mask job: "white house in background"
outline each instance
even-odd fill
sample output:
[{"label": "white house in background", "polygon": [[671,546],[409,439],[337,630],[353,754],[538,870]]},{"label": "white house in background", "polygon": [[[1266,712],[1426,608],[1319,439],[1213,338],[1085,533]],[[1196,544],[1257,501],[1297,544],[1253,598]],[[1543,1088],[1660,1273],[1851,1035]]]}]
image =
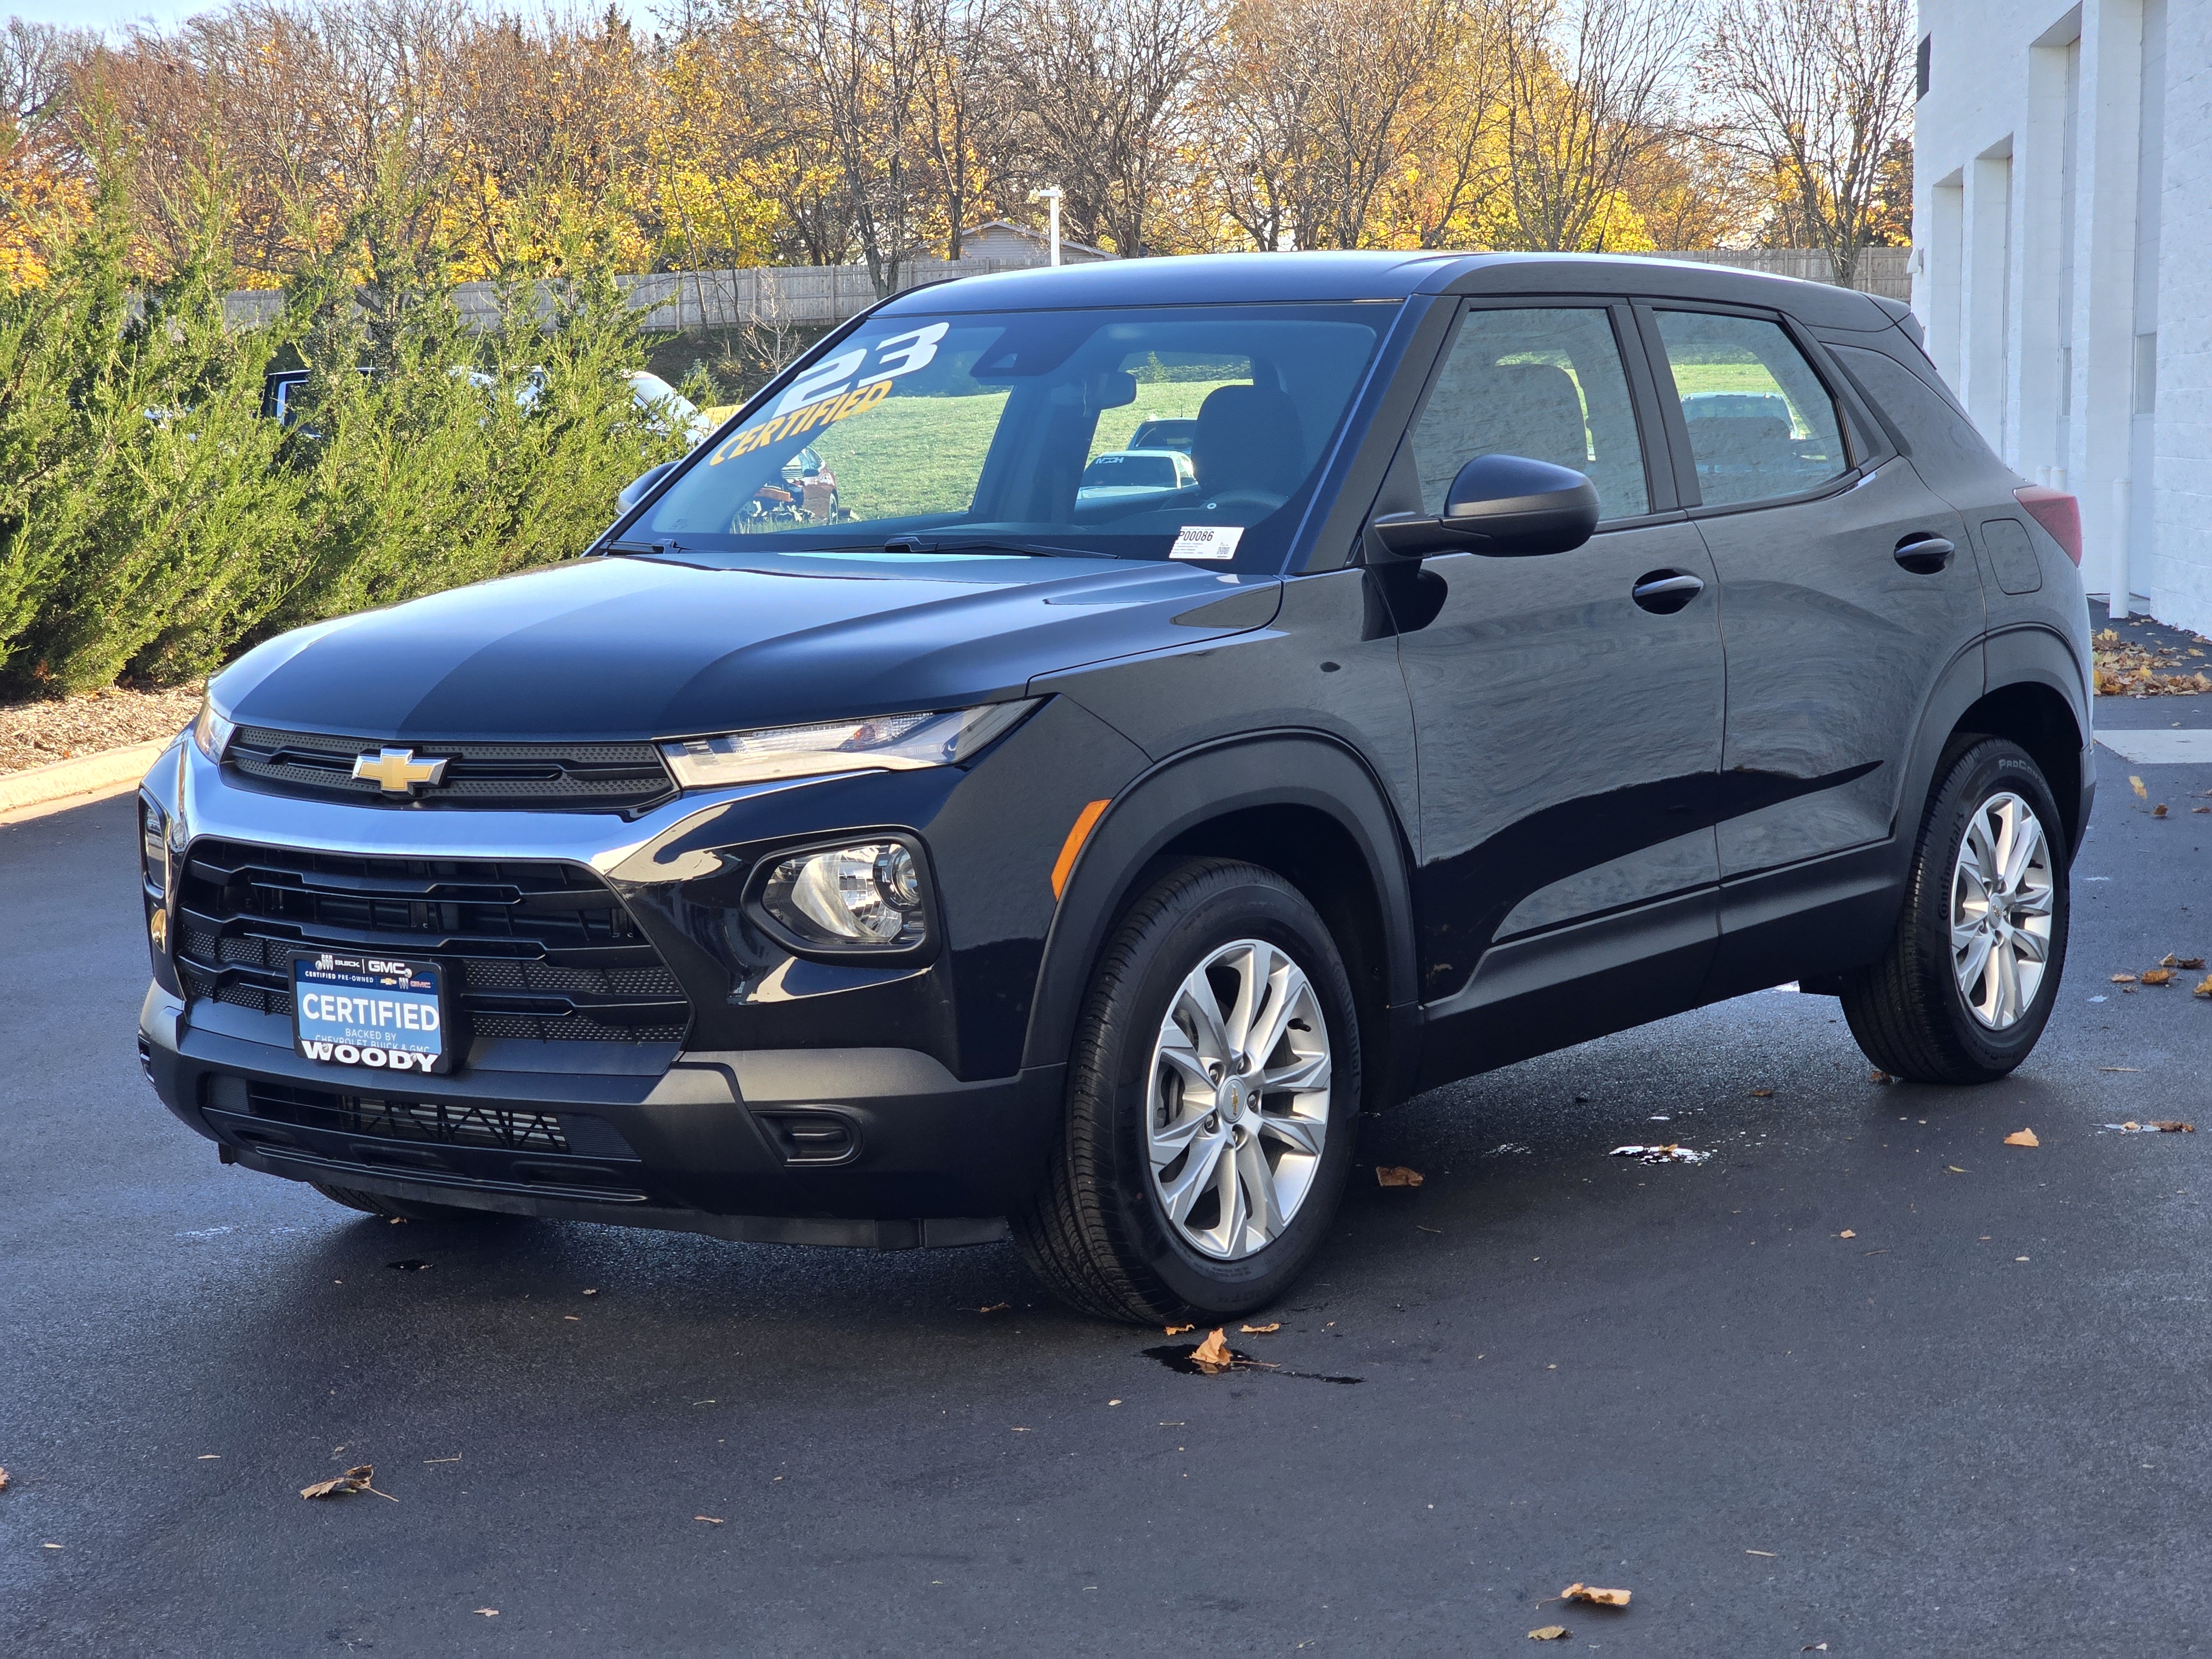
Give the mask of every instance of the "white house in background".
[{"label": "white house in background", "polygon": [[2087,587],[2169,622],[2212,632],[2212,0],[1920,0],[1919,97],[1917,113],[1913,301],[1932,355],[1991,444],[2024,476],[2072,490],[2081,501]]},{"label": "white house in background", "polygon": [[[961,260],[1012,264],[1031,263],[1042,265],[1048,262],[1048,240],[1044,233],[999,219],[962,230]],[[1063,264],[1084,263],[1115,258],[1105,250],[1063,238],[1061,243]]]}]

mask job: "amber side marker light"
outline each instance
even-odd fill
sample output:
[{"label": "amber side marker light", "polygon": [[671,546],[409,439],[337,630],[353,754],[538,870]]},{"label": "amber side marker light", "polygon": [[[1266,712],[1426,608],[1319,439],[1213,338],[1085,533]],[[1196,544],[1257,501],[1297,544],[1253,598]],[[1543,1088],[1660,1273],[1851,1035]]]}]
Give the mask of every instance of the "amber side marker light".
[{"label": "amber side marker light", "polygon": [[1056,901],[1061,897],[1075,862],[1099,819],[1110,802],[1103,799],[1089,802],[1078,815],[1062,846],[1051,873],[1051,885]]},{"label": "amber side marker light", "polygon": [[2045,486],[2031,485],[2014,489],[2015,498],[2056,541],[2078,568],[2082,559],[2082,538],[2078,500],[2073,494]]}]

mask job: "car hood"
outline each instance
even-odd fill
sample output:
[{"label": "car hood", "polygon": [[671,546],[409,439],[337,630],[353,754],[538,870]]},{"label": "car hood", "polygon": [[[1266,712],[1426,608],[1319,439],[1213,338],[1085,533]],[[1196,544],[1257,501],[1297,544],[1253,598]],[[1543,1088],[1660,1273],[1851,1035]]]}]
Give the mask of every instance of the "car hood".
[{"label": "car hood", "polygon": [[315,625],[258,647],[213,682],[216,706],[240,724],[364,737],[470,738],[657,738],[963,705],[1020,695],[1032,677],[1265,626],[1279,602],[1280,578],[1231,574],[1181,564],[1012,556],[767,555],[716,562],[714,556],[583,558]]}]

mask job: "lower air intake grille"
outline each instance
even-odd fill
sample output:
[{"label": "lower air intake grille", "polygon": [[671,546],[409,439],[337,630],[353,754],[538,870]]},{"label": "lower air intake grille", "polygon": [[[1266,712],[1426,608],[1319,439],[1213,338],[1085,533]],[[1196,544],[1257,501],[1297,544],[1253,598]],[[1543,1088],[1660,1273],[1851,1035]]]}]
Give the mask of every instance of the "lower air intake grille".
[{"label": "lower air intake grille", "polygon": [[546,861],[365,857],[205,840],[195,844],[179,878],[179,969],[188,995],[280,1016],[293,1012],[288,962],[296,950],[338,948],[428,961],[443,967],[474,1036],[532,1040],[678,1043],[689,1027],[690,1006],[678,981],[613,892],[588,868]]},{"label": "lower air intake grille", "polygon": [[376,1136],[398,1140],[561,1154],[568,1153],[569,1145],[558,1118],[552,1115],[479,1106],[386,1100],[256,1082],[248,1086],[252,1113],[256,1118],[348,1134]]}]

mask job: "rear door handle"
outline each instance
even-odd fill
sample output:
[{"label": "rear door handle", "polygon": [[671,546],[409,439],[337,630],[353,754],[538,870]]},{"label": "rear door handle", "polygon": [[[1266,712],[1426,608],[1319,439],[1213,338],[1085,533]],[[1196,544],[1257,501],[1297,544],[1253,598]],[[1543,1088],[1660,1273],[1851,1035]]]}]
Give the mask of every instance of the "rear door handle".
[{"label": "rear door handle", "polygon": [[1897,544],[1893,556],[1902,568],[1915,574],[1935,574],[1945,569],[1955,551],[1954,544],[1947,538],[1931,535],[1916,533],[1906,536]]},{"label": "rear door handle", "polygon": [[1684,608],[1702,591],[1705,585],[1701,579],[1691,574],[1663,570],[1650,573],[1639,580],[1632,589],[1632,598],[1641,607],[1656,614],[1670,614]]}]

